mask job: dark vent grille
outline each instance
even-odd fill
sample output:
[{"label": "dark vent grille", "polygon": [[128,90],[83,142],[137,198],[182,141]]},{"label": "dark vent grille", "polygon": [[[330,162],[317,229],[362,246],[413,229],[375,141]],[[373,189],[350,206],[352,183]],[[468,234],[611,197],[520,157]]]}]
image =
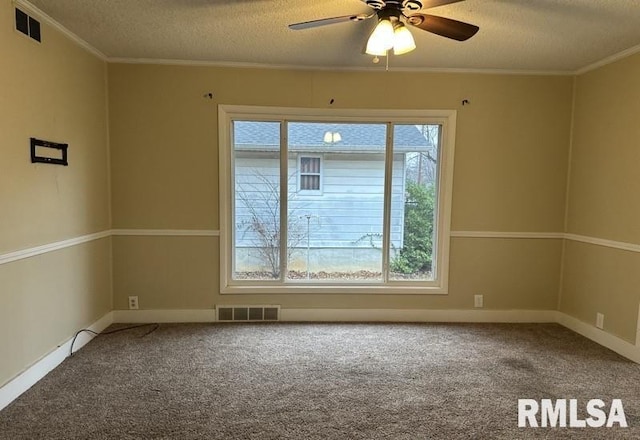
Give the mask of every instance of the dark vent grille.
[{"label": "dark vent grille", "polygon": [[217,319],[221,322],[250,322],[273,321],[279,321],[279,316],[280,306],[217,306]]},{"label": "dark vent grille", "polygon": [[31,17],[29,17],[29,33],[30,37],[39,42],[41,42],[41,37],[40,22]]},{"label": "dark vent grille", "polygon": [[18,9],[15,10],[16,18],[16,29],[26,35],[29,35],[29,26],[28,22],[29,18],[27,14],[22,11]]},{"label": "dark vent grille", "polygon": [[35,19],[19,9],[16,8],[15,11],[16,25],[16,29],[20,32],[31,37],[33,39],[41,43],[41,29],[40,22]]}]

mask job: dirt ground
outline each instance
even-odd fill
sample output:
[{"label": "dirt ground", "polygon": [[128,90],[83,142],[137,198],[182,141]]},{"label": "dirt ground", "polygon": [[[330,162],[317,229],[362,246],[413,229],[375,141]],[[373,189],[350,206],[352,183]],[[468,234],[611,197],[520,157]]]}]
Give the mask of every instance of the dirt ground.
[{"label": "dirt ground", "polygon": [[[361,270],[353,272],[328,272],[324,271],[312,272],[309,275],[309,279],[316,280],[382,280],[382,273],[372,271]],[[236,272],[233,279],[240,280],[264,280],[277,279],[278,277],[267,271],[254,271],[250,272]],[[431,274],[420,272],[413,274],[409,274],[391,273],[391,280],[427,280],[431,279]],[[287,280],[307,280],[307,271],[288,271]]]}]

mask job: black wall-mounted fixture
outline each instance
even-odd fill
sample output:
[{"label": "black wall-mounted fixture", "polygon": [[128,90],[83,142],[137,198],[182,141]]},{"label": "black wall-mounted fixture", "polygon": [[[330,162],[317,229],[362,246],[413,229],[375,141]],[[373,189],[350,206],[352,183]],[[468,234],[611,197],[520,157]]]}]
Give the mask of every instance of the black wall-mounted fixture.
[{"label": "black wall-mounted fixture", "polygon": [[54,164],[68,166],[68,152],[67,154],[68,144],[55,143],[34,138],[30,138],[31,152],[31,163],[41,163]]},{"label": "black wall-mounted fixture", "polygon": [[30,37],[36,41],[41,42],[41,33],[40,22],[28,15],[20,9],[16,8],[15,11],[16,29],[22,33]]}]

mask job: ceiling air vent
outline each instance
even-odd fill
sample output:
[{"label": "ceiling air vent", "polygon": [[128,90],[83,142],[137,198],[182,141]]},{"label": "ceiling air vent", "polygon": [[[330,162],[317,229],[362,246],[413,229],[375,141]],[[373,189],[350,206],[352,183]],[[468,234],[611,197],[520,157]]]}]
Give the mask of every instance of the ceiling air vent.
[{"label": "ceiling air vent", "polygon": [[41,42],[41,35],[40,22],[35,19],[31,17],[21,10],[16,8],[15,11],[16,26],[16,30],[26,35],[39,42]]},{"label": "ceiling air vent", "polygon": [[242,306],[217,306],[217,321],[222,322],[254,322],[275,321],[279,321],[280,313],[280,306],[274,305],[259,306],[253,305],[249,306],[246,305]]}]

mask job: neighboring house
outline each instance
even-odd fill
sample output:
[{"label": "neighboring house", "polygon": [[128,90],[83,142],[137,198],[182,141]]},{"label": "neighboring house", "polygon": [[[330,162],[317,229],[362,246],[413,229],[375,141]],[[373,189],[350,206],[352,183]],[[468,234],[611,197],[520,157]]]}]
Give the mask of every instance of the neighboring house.
[{"label": "neighboring house", "polygon": [[[386,129],[385,124],[336,124],[299,122],[288,124],[288,201],[289,247],[294,248],[291,256],[290,269],[307,270],[307,252],[311,270],[339,271],[352,270],[380,270],[383,220],[384,164]],[[279,205],[280,127],[279,123],[236,121],[234,128],[235,223],[236,271],[260,270],[261,261],[251,249],[266,245],[251,223],[252,214],[258,214],[264,226],[270,228],[272,237],[277,235],[279,220]],[[426,157],[437,157],[436,147],[429,142],[417,125],[400,125],[394,131],[394,155],[392,175],[391,249],[401,249],[403,241],[403,227],[406,181],[408,172],[424,174],[423,181],[434,178],[436,167]],[[425,159],[423,167],[418,172],[415,164],[412,171],[407,165],[411,158],[418,158],[420,152]]]}]

